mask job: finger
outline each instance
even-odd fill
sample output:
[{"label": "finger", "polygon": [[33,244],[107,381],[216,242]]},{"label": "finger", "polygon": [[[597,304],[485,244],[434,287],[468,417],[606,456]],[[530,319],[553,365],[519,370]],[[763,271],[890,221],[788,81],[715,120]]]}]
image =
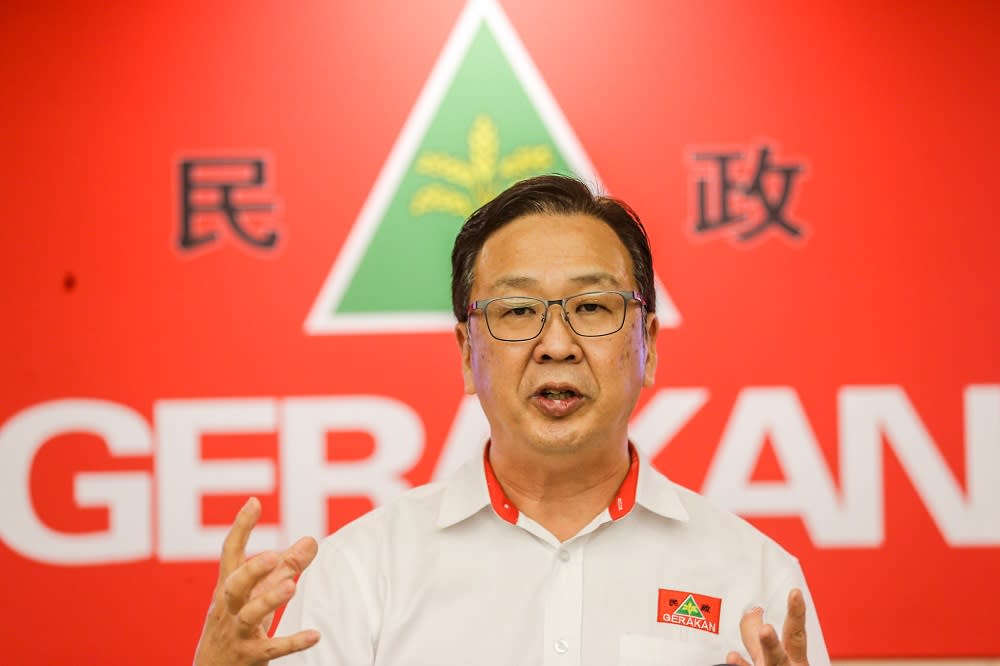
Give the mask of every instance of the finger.
[{"label": "finger", "polygon": [[284,637],[276,637],[262,640],[255,647],[255,652],[259,655],[259,660],[271,660],[310,648],[320,640],[320,633],[315,630],[304,630],[292,635]]},{"label": "finger", "polygon": [[224,541],[220,563],[220,573],[219,578],[220,582],[224,580],[242,564],[249,535],[259,519],[261,510],[260,501],[251,496],[240,510]]},{"label": "finger", "polygon": [[310,537],[303,537],[283,553],[277,565],[260,584],[264,586],[272,586],[277,584],[282,580],[294,578],[300,574],[308,567],[317,555],[318,547],[316,540]]},{"label": "finger", "polygon": [[787,666],[789,662],[785,650],[784,650],[775,630],[770,624],[764,624],[759,631],[759,636],[761,649],[762,663],[765,666]]},{"label": "finger", "polygon": [[782,643],[790,661],[794,664],[805,664],[807,660],[807,640],[805,624],[806,618],[806,608],[803,594],[799,589],[793,588],[790,592],[788,598],[788,609],[786,618],[782,628]]},{"label": "finger", "polygon": [[744,660],[740,654],[736,652],[731,652],[727,655],[725,663],[730,665],[737,666],[752,666],[745,660]]},{"label": "finger", "polygon": [[[266,589],[240,608],[237,615],[240,635],[247,638],[254,636],[261,629],[264,622],[277,608],[288,601],[293,596],[295,589],[295,582],[289,579],[285,579],[277,584]],[[263,627],[266,634],[267,627]]]},{"label": "finger", "polygon": [[740,622],[740,632],[743,643],[753,663],[758,665],[761,652],[759,635],[760,629],[763,624],[763,609],[759,607],[755,607],[744,614]]},{"label": "finger", "polygon": [[223,592],[229,613],[236,614],[246,604],[251,592],[262,578],[274,570],[279,560],[278,554],[272,551],[267,551],[249,560],[230,574],[223,583]]}]

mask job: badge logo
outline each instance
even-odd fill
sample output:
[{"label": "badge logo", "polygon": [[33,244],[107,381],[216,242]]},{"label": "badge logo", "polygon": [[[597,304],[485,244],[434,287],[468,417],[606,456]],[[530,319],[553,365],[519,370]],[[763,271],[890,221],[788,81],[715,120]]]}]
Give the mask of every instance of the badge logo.
[{"label": "badge logo", "polygon": [[[450,252],[455,236],[468,214],[519,179],[545,173],[572,174],[600,189],[596,172],[497,0],[470,0],[463,10],[303,326],[308,334],[450,331],[455,324],[450,299]],[[660,325],[678,326],[680,316],[666,292],[657,284]]]},{"label": "badge logo", "polygon": [[722,599],[714,597],[677,590],[659,589],[658,594],[658,612],[657,621],[662,623],[675,624],[717,634],[719,633],[719,620],[721,611]]}]

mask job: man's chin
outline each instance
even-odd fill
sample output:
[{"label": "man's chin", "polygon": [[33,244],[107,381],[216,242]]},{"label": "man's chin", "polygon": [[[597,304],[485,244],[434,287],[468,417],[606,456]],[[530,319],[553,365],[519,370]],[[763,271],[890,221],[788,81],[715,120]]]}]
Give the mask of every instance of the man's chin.
[{"label": "man's chin", "polygon": [[576,452],[586,447],[588,442],[591,438],[584,436],[589,431],[579,423],[574,423],[580,419],[565,418],[554,421],[550,420],[541,424],[532,434],[530,441],[533,448],[540,452],[555,454],[566,454]]}]

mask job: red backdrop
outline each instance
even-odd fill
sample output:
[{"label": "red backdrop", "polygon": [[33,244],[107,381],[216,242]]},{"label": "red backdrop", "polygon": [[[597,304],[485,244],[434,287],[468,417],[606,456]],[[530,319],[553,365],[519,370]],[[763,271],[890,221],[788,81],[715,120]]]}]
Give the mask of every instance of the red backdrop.
[{"label": "red backdrop", "polygon": [[[681,318],[661,335],[658,387],[646,394],[636,414],[637,437],[667,475],[738,510],[801,558],[834,656],[1000,655],[993,601],[1000,590],[1000,333],[1000,227],[994,221],[999,12],[990,4],[678,3],[535,2],[502,0],[502,9],[606,188],[638,209],[649,230],[658,273]],[[3,220],[0,231],[3,328],[0,334],[0,468],[4,468],[0,557],[6,577],[3,617],[11,662],[178,663],[190,658],[214,581],[215,562],[173,531],[185,521],[225,526],[248,492],[166,493],[198,482],[198,463],[165,462],[199,408],[226,426],[194,428],[195,454],[205,462],[240,458],[259,465],[266,521],[280,541],[314,518],[291,516],[282,480],[303,399],[390,398],[423,427],[400,478],[330,494],[327,530],[336,528],[404,485],[432,479],[462,403],[457,349],[448,332],[310,335],[303,325],[464,8],[461,0],[433,2],[122,3],[106,8],[51,2],[3,8]],[[265,159],[268,185],[256,192],[276,207],[248,228],[280,233],[274,250],[255,248],[225,224],[216,224],[217,239],[189,252],[178,247],[182,159],[238,155]],[[695,155],[741,152],[731,178],[747,184],[770,146],[769,202],[781,193],[779,166],[797,165],[782,213],[803,232],[798,238],[773,223],[752,240],[739,240],[764,209],[750,194],[733,190],[732,205],[748,219],[698,232],[697,183],[706,180],[708,201],[717,201],[718,169]],[[359,424],[327,435],[327,459],[346,470],[375,456],[380,437]],[[118,551],[70,541],[66,535],[105,538],[116,501],[124,522]],[[231,469],[207,476],[223,486]]]}]

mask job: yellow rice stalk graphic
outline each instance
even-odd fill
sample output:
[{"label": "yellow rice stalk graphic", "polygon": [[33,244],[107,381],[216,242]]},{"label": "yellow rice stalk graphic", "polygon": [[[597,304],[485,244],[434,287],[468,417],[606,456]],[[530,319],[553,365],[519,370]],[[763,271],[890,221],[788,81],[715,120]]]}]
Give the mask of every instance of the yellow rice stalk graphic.
[{"label": "yellow rice stalk graphic", "polygon": [[684,605],[679,609],[689,615],[700,614],[698,607],[693,603],[691,599],[688,599]]},{"label": "yellow rice stalk graphic", "polygon": [[495,122],[487,114],[479,114],[474,120],[468,134],[468,161],[447,153],[427,151],[421,154],[416,161],[415,168],[418,173],[445,181],[451,185],[436,183],[421,187],[410,202],[410,211],[414,216],[435,212],[451,214],[464,218],[497,195],[516,180],[551,169],[554,161],[552,152],[547,145],[533,145],[519,146],[503,157],[499,155],[499,131]]}]

